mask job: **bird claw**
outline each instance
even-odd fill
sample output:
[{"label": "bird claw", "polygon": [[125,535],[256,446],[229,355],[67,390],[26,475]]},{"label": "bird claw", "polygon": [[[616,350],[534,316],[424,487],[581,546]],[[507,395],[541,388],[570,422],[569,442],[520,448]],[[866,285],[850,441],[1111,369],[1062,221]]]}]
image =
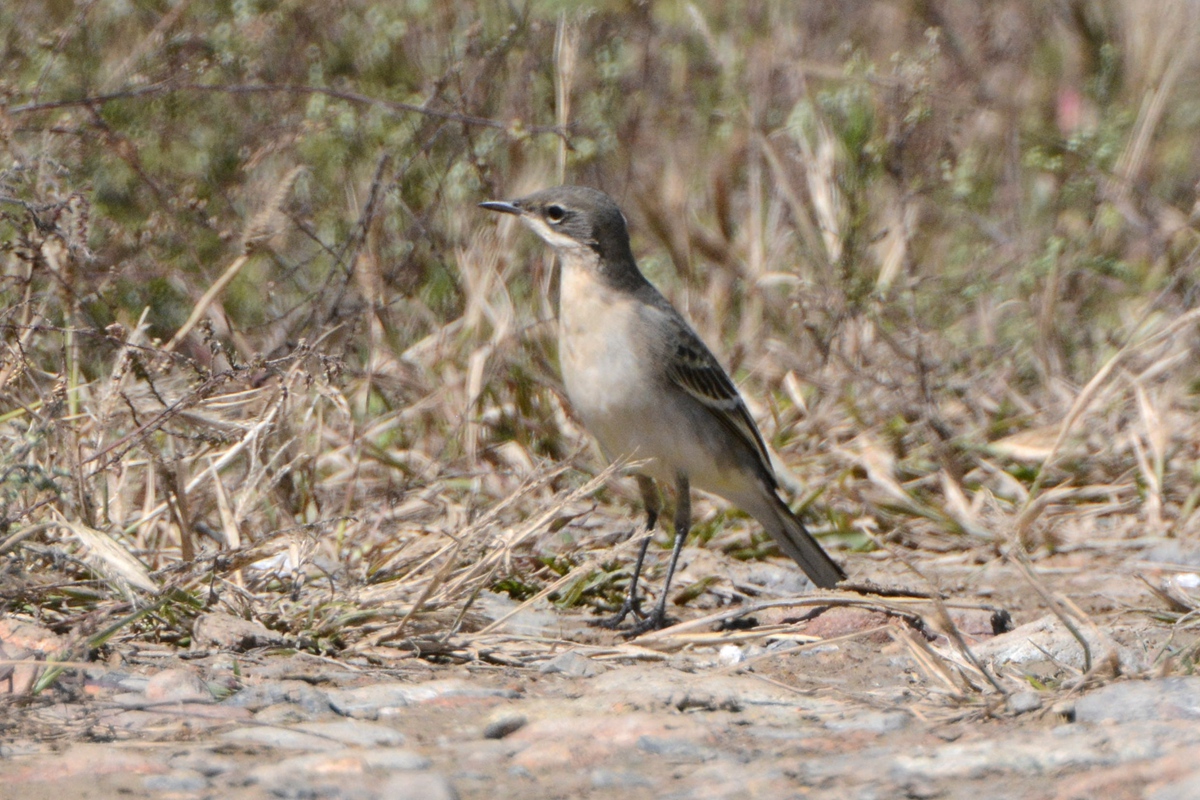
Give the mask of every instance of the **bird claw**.
[{"label": "bird claw", "polygon": [[651,614],[637,623],[628,631],[623,633],[624,638],[633,638],[652,631],[658,630],[674,623],[674,620],[666,616],[664,607],[658,606]]},{"label": "bird claw", "polygon": [[625,618],[631,613],[640,618],[627,630],[621,632],[622,636],[627,639],[636,637],[648,632],[661,629],[676,621],[666,615],[665,608],[658,604],[650,615],[643,615],[640,609],[640,604],[626,602],[617,614],[589,622],[594,627],[615,630],[619,629]]},{"label": "bird claw", "polygon": [[644,616],[641,611],[640,606],[640,601],[627,598],[618,612],[612,616],[590,621],[589,624],[594,627],[612,630],[617,630],[626,617],[631,613],[640,618]]}]

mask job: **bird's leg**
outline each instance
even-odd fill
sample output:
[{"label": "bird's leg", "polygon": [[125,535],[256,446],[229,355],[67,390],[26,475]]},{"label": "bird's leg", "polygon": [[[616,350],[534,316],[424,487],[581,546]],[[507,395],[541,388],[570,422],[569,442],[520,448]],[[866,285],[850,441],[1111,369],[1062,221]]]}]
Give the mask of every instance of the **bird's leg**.
[{"label": "bird's leg", "polygon": [[653,611],[633,628],[630,635],[636,635],[663,627],[667,624],[666,607],[670,585],[681,552],[691,526],[690,487],[687,473],[679,472],[676,479],[676,503],[674,519],[674,527],[675,537],[666,577],[662,591]]},{"label": "bird's leg", "polygon": [[598,626],[615,630],[631,612],[641,617],[640,602],[637,596],[637,591],[640,575],[654,528],[661,510],[661,496],[651,478],[641,474],[636,475],[647,516],[646,527],[646,535],[640,546],[626,598],[621,608],[614,616],[601,619],[592,624]]}]

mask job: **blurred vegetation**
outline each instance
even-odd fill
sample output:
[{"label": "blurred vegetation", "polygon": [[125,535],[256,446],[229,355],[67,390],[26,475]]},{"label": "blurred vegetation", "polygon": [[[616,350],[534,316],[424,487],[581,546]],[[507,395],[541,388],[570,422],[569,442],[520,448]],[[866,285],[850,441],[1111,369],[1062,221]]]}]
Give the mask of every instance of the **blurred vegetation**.
[{"label": "blurred vegetation", "polygon": [[[1196,324],[1200,11],[1195,1],[790,2],[366,3],[9,0],[0,6],[0,526],[0,610],[55,605],[66,626],[105,597],[120,601],[132,578],[61,554],[87,552],[59,523],[77,522],[116,538],[149,569],[156,584],[205,593],[214,573],[251,589],[242,560],[216,561],[204,534],[234,551],[303,539],[302,560],[351,585],[396,583],[396,594],[329,601],[322,614],[293,614],[293,583],[263,578],[271,624],[328,638],[345,607],[408,601],[422,609],[462,602],[481,586],[519,586],[523,598],[586,559],[558,552],[589,541],[578,496],[530,547],[540,552],[444,588],[443,565],[469,561],[472,543],[429,534],[462,532],[507,497],[478,546],[584,483],[578,472],[550,472],[560,460],[596,469],[558,388],[552,337],[552,261],[537,241],[474,207],[564,180],[606,189],[627,211],[641,263],[734,371],[768,437],[810,491],[805,508],[822,532],[866,548],[865,532],[911,547],[1050,550],[1098,526],[1155,536],[1196,535]],[[748,557],[762,549],[738,516],[701,523],[705,545]],[[92,593],[47,593],[65,574]]]}]

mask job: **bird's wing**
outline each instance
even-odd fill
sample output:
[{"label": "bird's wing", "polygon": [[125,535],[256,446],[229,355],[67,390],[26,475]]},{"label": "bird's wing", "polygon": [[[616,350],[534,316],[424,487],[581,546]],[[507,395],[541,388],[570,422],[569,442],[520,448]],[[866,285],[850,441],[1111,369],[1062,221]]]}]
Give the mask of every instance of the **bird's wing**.
[{"label": "bird's wing", "polygon": [[757,453],[764,473],[773,485],[774,476],[770,458],[763,439],[736,388],[716,359],[695,333],[679,320],[673,334],[667,373],[670,380],[699,402],[717,418],[720,422]]}]

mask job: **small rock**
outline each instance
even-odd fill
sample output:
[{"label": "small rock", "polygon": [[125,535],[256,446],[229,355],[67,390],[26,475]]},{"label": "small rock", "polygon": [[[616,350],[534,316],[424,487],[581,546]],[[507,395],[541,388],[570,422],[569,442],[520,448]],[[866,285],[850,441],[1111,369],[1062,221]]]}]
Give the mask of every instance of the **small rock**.
[{"label": "small rock", "polygon": [[143,777],[143,787],[149,791],[176,792],[191,792],[203,790],[208,784],[206,777],[198,771],[187,769],[176,769],[162,775],[151,775]]},{"label": "small rock", "polygon": [[150,677],[146,685],[144,693],[147,700],[154,702],[213,702],[213,697],[203,680],[196,674],[186,669],[172,668],[163,670]]},{"label": "small rock", "polygon": [[[637,750],[666,754],[673,748],[679,748],[679,753],[688,743],[711,744],[713,737],[708,728],[694,717],[660,713],[631,712],[615,716],[603,715],[563,717],[557,716],[536,720],[510,736],[504,741],[525,746],[513,756],[513,764],[533,771],[554,769],[569,765],[575,768],[600,767],[619,757],[619,753]],[[687,755],[697,757],[708,754],[698,748]]]},{"label": "small rock", "polygon": [[1092,722],[1113,721],[1121,723],[1148,720],[1200,720],[1200,676],[1185,676],[1143,681],[1128,681],[1108,685],[1080,697],[1075,701],[1075,722]]},{"label": "small rock", "polygon": [[412,751],[396,748],[377,748],[362,753],[360,757],[367,768],[372,769],[394,771],[406,771],[427,769],[430,765],[430,760],[426,757]]},{"label": "small rock", "polygon": [[224,701],[225,705],[245,707],[253,711],[257,711],[272,705],[287,703],[295,704],[313,716],[329,712],[331,707],[326,693],[304,681],[298,680],[273,680],[246,687]]},{"label": "small rock", "polygon": [[326,751],[344,748],[343,744],[330,738],[287,728],[268,726],[256,726],[258,727],[237,728],[223,733],[218,737],[226,742],[242,745],[259,746],[281,749],[316,751]]},{"label": "small rock", "polygon": [[[850,607],[831,607],[806,622],[801,629],[804,634],[829,639],[859,633],[888,624],[890,620],[885,614],[872,610]],[[859,640],[880,643],[892,641],[886,630],[879,630]],[[793,616],[799,616],[793,608]]]},{"label": "small rock", "polygon": [[1180,779],[1150,789],[1144,794],[1145,800],[1196,800],[1197,794],[1197,788],[1200,784],[1200,770],[1196,770]]},{"label": "small rock", "polygon": [[377,747],[398,747],[405,743],[405,736],[398,731],[385,725],[350,719],[322,722],[311,722],[295,725],[292,729],[328,738],[350,746]]},{"label": "small rock", "polygon": [[149,682],[148,678],[144,676],[126,675],[128,676],[121,676],[116,685],[125,691],[132,692],[144,693]]},{"label": "small rock", "polygon": [[[379,747],[368,750],[313,754],[291,757],[275,763],[267,763],[251,769],[247,777],[249,781],[260,785],[277,795],[305,797],[320,796],[314,792],[314,780],[342,777],[359,784],[364,774],[372,771],[385,773],[424,770],[430,766],[429,759],[412,751],[396,748]],[[393,795],[379,794],[380,798],[389,798]]]},{"label": "small rock", "polygon": [[906,787],[916,782],[955,779],[966,779],[991,773],[1012,773],[1028,775],[1045,775],[1059,770],[1078,769],[1111,763],[1115,760],[1110,747],[1101,737],[1063,739],[1047,733],[1016,738],[1008,737],[943,745],[932,749],[910,751],[894,757],[891,772],[893,780]]},{"label": "small rock", "polygon": [[312,721],[313,715],[297,704],[285,702],[271,705],[260,710],[254,714],[254,718],[257,722],[268,725],[285,726]]},{"label": "small rock", "polygon": [[389,800],[458,800],[458,794],[448,779],[437,773],[427,772],[392,776],[383,786],[379,797]]},{"label": "small rock", "polygon": [[693,740],[686,738],[663,736],[646,735],[639,738],[637,742],[637,749],[653,755],[664,756],[674,761],[702,761],[716,756],[712,748],[700,746]]},{"label": "small rock", "polygon": [[1040,695],[1035,691],[1022,691],[1011,695],[1008,699],[1009,710],[1016,714],[1022,714],[1039,709],[1042,705],[1042,700]]},{"label": "small rock", "polygon": [[1194,573],[1184,573],[1178,574],[1173,577],[1172,581],[1177,587],[1190,590],[1200,588],[1200,574]]},{"label": "small rock", "polygon": [[195,621],[193,632],[193,647],[198,649],[208,647],[230,650],[241,652],[252,649],[284,645],[288,642],[285,637],[267,628],[257,621],[247,620],[224,613],[201,614]]},{"label": "small rock", "polygon": [[50,631],[35,624],[24,622],[13,617],[0,616],[0,694],[26,694],[31,690],[42,673],[43,667],[36,663],[2,663],[7,662],[35,662],[43,660],[48,656],[60,654],[65,649],[64,640]]},{"label": "small rock", "polygon": [[568,650],[545,662],[539,668],[539,672],[546,674],[561,674],[567,677],[578,678],[588,678],[593,677],[604,670],[603,666],[574,650]]},{"label": "small rock", "polygon": [[238,762],[231,757],[219,754],[207,749],[197,749],[175,754],[167,761],[173,769],[195,771],[205,776],[214,776],[231,772],[238,768]]},{"label": "small rock", "polygon": [[483,735],[485,739],[501,739],[525,726],[528,718],[523,714],[509,709],[500,709],[490,716],[484,728]]},{"label": "small rock", "polygon": [[31,622],[26,622],[14,616],[6,615],[0,618],[0,642],[15,648],[30,650],[41,656],[59,655],[65,650],[66,640],[47,629]]},{"label": "small rock", "polygon": [[765,683],[751,676],[739,675],[706,675],[681,680],[679,676],[652,666],[635,665],[611,669],[594,680],[589,688],[596,696],[609,698],[609,705],[623,703],[642,708],[663,705],[682,711],[696,710],[737,712],[752,709],[772,710],[792,718],[797,710],[829,715],[846,708],[844,704],[827,699],[806,696]]},{"label": "small rock", "polygon": [[653,786],[645,776],[628,771],[607,769],[596,769],[591,772],[591,782],[594,789],[627,789]]},{"label": "small rock", "polygon": [[460,679],[432,680],[418,684],[406,684],[397,682],[375,684],[344,690],[331,690],[327,694],[330,703],[337,712],[345,716],[366,719],[376,719],[387,710],[451,697],[470,698],[497,698],[514,699],[519,695],[511,690],[482,687]]},{"label": "small rock", "polygon": [[474,606],[487,618],[494,621],[504,617],[503,628],[508,633],[530,636],[542,636],[561,625],[561,617],[551,606],[548,601],[543,600],[516,611],[522,605],[505,595],[485,591],[480,594]]},{"label": "small rock", "polygon": [[745,652],[741,647],[732,644],[728,644],[721,647],[718,653],[718,663],[722,666],[732,666],[741,663],[745,660]]},{"label": "small rock", "polygon": [[[1031,664],[1048,663],[1057,672],[1062,663],[1081,670],[1084,666],[1084,651],[1075,637],[1054,615],[1049,615],[986,641],[974,649],[980,660],[998,667],[1012,664],[1028,669]],[[1118,646],[1110,637],[1098,629],[1083,627],[1080,633],[1088,643],[1094,664],[1114,655],[1122,673],[1135,674],[1141,671],[1141,659],[1132,650]]]},{"label": "small rock", "polygon": [[825,723],[829,730],[840,732],[860,731],[880,735],[904,729],[909,725],[911,719],[908,713],[901,711],[882,712],[878,711],[868,711],[860,713],[854,713],[845,718],[831,720]]}]

